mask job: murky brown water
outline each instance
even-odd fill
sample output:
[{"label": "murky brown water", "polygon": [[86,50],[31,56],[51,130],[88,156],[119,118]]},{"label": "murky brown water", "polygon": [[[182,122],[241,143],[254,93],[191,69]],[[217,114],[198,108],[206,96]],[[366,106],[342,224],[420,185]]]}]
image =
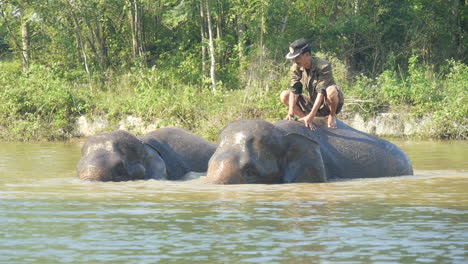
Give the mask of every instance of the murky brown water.
[{"label": "murky brown water", "polygon": [[146,181],[118,183],[88,183],[76,179],[75,166],[79,158],[80,143],[0,143],[0,263],[288,263],[468,263],[468,142],[407,141],[393,141],[407,152],[414,164],[416,176],[360,180],[318,184],[221,186],[205,185],[199,182],[168,182]]}]

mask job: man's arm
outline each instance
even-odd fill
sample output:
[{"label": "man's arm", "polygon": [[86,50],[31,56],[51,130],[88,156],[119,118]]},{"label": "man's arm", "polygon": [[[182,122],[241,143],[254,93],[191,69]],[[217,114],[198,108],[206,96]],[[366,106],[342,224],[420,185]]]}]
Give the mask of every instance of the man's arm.
[{"label": "man's arm", "polygon": [[303,85],[301,84],[302,72],[297,65],[298,64],[293,64],[290,69],[290,73],[291,79],[289,92],[288,107],[288,114],[285,119],[288,120],[294,120],[295,118],[295,113],[294,109],[297,103],[299,96],[302,92]]},{"label": "man's arm", "polygon": [[312,122],[324,100],[326,95],[326,88],[331,85],[335,84],[332,71],[332,67],[330,63],[323,61],[319,67],[318,78],[318,83],[316,89],[318,93],[311,111],[309,114],[302,119],[307,127],[312,129],[316,129]]},{"label": "man's arm", "polygon": [[288,113],[287,117],[286,115],[286,120],[293,120],[295,119],[294,114],[294,107],[297,103],[299,95],[300,94],[294,94],[296,93],[291,92],[289,96]]},{"label": "man's arm", "polygon": [[313,124],[313,120],[315,116],[325,97],[323,93],[319,93],[317,96],[313,106],[311,112],[303,118],[301,119],[303,120],[306,127],[308,127],[313,130],[315,129],[315,126]]}]

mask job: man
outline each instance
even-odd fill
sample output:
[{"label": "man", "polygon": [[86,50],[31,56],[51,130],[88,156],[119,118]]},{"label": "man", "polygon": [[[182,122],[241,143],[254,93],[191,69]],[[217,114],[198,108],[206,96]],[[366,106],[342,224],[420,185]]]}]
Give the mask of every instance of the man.
[{"label": "man", "polygon": [[[289,51],[285,58],[295,61],[290,70],[291,76],[291,85],[290,89],[282,92],[280,98],[283,103],[288,106],[288,111],[287,120],[294,120],[296,115],[302,120],[306,126],[313,130],[316,128],[312,123],[315,116],[321,117],[328,116],[328,121],[327,123],[329,128],[336,128],[336,116],[341,110],[344,100],[344,96],[342,92],[335,83],[332,72],[331,64],[327,61],[316,57],[311,56],[311,50],[309,42],[305,39],[298,39],[290,44]],[[304,88],[307,90],[309,95],[302,94]]]}]

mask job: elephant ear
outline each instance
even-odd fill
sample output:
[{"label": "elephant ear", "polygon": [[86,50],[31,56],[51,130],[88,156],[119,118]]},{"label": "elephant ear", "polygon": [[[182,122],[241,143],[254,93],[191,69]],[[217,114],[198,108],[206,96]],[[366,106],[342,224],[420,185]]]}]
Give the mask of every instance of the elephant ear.
[{"label": "elephant ear", "polygon": [[325,182],[327,181],[325,169],[319,145],[317,142],[299,134],[292,133],[287,135],[286,135],[284,139],[286,143],[286,153],[284,157],[285,167],[284,165],[283,181],[284,183],[303,182]]},{"label": "elephant ear", "polygon": [[157,151],[153,148],[147,145],[143,146],[145,147],[146,155],[144,159],[144,163],[146,168],[145,175],[145,180],[153,179],[160,180],[165,180],[168,178],[166,165],[165,162]]}]

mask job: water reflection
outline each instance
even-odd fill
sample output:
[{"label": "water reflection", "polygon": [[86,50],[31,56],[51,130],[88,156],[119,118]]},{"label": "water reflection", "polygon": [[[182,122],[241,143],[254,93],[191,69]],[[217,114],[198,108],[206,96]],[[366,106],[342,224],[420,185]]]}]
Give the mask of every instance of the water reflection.
[{"label": "water reflection", "polygon": [[392,140],[392,142],[396,144],[404,150],[410,158],[415,168],[420,171],[425,170],[430,170],[467,171],[468,169],[468,161],[467,157],[468,141],[439,141],[431,140],[421,141],[399,140]]},{"label": "water reflection", "polygon": [[113,183],[91,183],[77,180],[74,167],[79,158],[80,143],[2,143],[0,150],[0,243],[0,263],[253,263],[465,263],[467,259],[465,249],[468,245],[468,194],[468,178],[466,162],[461,157],[466,154],[466,144],[438,143],[429,142],[425,148],[418,143],[402,142],[401,146],[414,162],[417,176],[358,180],[319,184],[221,186],[205,185],[201,181],[181,182],[144,181]]}]

